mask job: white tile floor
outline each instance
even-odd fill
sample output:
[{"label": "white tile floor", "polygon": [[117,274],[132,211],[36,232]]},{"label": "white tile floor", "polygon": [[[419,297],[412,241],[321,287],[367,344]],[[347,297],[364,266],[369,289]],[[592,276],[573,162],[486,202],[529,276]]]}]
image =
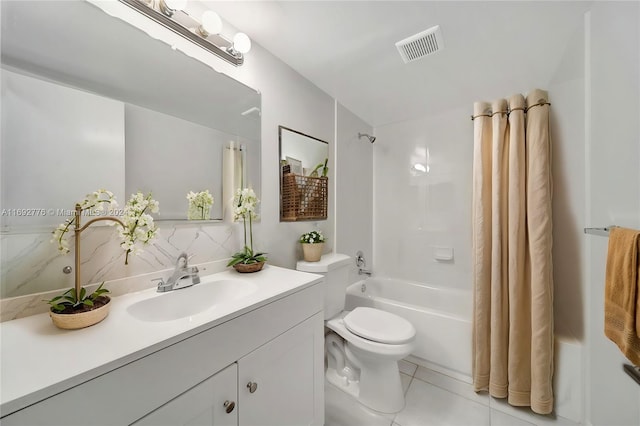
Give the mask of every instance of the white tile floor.
[{"label": "white tile floor", "polygon": [[451,425],[474,426],[576,425],[565,419],[536,415],[526,408],[511,407],[503,401],[491,398],[487,395],[473,392],[471,385],[405,361],[400,361],[401,376],[406,398],[405,409],[394,415],[378,413],[363,406],[354,399],[329,383],[325,383],[325,426],[447,426]]}]

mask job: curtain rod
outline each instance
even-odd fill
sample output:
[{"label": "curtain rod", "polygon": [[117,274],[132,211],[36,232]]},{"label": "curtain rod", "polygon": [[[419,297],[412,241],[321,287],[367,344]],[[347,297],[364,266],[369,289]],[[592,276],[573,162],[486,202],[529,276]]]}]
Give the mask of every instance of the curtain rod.
[{"label": "curtain rod", "polygon": [[489,114],[485,114],[471,115],[471,118],[472,122],[475,118],[482,117],[491,117],[496,114],[501,113],[509,115],[512,111],[522,110],[526,113],[530,109],[537,106],[547,105],[551,105],[551,103],[547,102],[541,102],[532,105],[528,107],[519,107],[507,110],[508,111],[497,111]]}]

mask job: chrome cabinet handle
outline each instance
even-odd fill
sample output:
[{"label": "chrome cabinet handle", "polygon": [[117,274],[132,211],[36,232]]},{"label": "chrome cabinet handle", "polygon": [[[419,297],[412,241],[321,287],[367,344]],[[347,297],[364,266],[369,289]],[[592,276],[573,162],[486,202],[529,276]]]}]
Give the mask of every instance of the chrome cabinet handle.
[{"label": "chrome cabinet handle", "polygon": [[257,390],[258,384],[254,382],[248,382],[247,387],[248,388],[250,393],[254,393]]},{"label": "chrome cabinet handle", "polygon": [[223,404],[226,410],[226,413],[230,413],[234,410],[235,406],[235,402],[227,400]]}]

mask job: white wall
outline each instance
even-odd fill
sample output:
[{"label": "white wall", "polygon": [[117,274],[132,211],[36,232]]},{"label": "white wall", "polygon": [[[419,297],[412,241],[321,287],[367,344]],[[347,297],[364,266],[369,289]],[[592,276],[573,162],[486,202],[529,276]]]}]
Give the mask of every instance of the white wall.
[{"label": "white wall", "polygon": [[[637,2],[623,3],[597,2],[587,17],[587,53],[590,57],[586,67],[590,73],[586,86],[589,139],[589,153],[586,173],[587,197],[586,208],[588,225],[593,226],[617,225],[640,229],[640,6]],[[588,307],[589,367],[588,405],[590,409],[590,420],[592,425],[640,425],[640,387],[622,371],[622,363],[627,362],[615,345],[604,336],[604,280],[608,239],[596,236],[587,236],[588,261],[586,284],[590,300]]]},{"label": "white wall", "polygon": [[[325,247],[325,251],[330,250],[334,236],[334,227],[335,215],[331,214],[326,221],[291,223],[279,221],[279,155],[278,126],[282,125],[325,141],[329,142],[329,171],[330,187],[335,175],[334,140],[334,100],[328,95],[270,53],[254,42],[252,49],[246,56],[244,66],[235,67],[203,51],[187,44],[173,34],[166,35],[189,54],[194,56],[216,69],[261,92],[262,98],[262,128],[261,132],[262,174],[261,221],[255,227],[254,248],[268,252],[269,263],[279,266],[294,268],[298,259],[302,257],[300,244],[297,242],[300,235],[313,229],[320,229],[330,242]],[[329,192],[329,213],[335,210],[335,193]],[[242,237],[242,232],[239,226],[235,226],[235,237],[238,243]],[[224,33],[233,34],[236,30],[225,22]],[[197,16],[198,12],[194,9],[193,13]],[[199,6],[193,3],[194,8]]]},{"label": "white wall", "polygon": [[356,251],[362,251],[367,263],[365,269],[376,270],[377,266],[373,261],[373,154],[374,146],[366,138],[358,139],[358,133],[365,133],[372,134],[373,129],[365,122],[338,103],[336,111],[336,148],[337,152],[336,177],[336,185],[332,190],[336,195],[337,208],[335,213],[336,223],[335,251],[351,256],[354,260],[350,272],[350,282],[355,282],[363,277],[358,275],[355,263]]}]

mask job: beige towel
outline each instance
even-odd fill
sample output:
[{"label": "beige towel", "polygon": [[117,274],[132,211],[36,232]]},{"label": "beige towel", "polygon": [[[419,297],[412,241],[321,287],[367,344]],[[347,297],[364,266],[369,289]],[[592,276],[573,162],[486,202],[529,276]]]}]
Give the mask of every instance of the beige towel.
[{"label": "beige towel", "polygon": [[606,271],[605,296],[605,335],[615,343],[626,357],[635,365],[640,365],[640,272],[640,231],[621,228],[614,228],[610,231]]}]

